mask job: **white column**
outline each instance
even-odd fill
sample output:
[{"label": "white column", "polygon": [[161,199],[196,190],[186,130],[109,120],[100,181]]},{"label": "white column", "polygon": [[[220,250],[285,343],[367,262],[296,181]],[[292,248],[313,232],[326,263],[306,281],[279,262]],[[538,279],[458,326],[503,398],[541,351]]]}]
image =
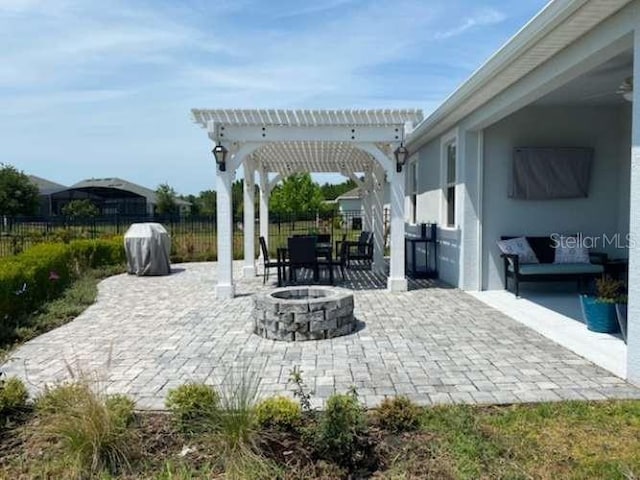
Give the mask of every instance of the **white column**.
[{"label": "white column", "polygon": [[[630,189],[629,267],[628,282],[628,321],[627,344],[627,379],[632,383],[640,386],[640,88],[633,88],[632,121]],[[634,78],[640,79],[640,32],[637,28],[634,33],[634,60],[633,64]]]},{"label": "white column", "polygon": [[372,209],[374,241],[373,260],[373,268],[375,272],[381,273],[385,273],[384,250],[384,221],[383,214],[384,204],[385,175],[384,170],[381,168],[375,172],[375,176],[373,180]]},{"label": "white column", "polygon": [[372,231],[373,227],[372,222],[372,208],[373,204],[372,191],[372,174],[366,171],[364,180],[360,187],[362,202],[362,210],[363,218],[362,227],[364,231]]},{"label": "white column", "polygon": [[216,292],[217,298],[222,299],[234,298],[235,290],[233,280],[233,229],[232,206],[232,184],[234,176],[234,172],[228,170],[223,172],[218,169],[217,174],[217,248],[218,266]]},{"label": "white column", "polygon": [[473,291],[481,290],[481,267],[482,263],[481,242],[481,203],[483,147],[482,136],[482,131],[476,132],[465,131],[460,129],[457,141],[458,160],[457,171],[458,181],[456,191],[456,203],[459,207],[457,213],[456,223],[459,227],[460,238],[458,262],[459,272],[459,287],[464,290]]},{"label": "white column", "polygon": [[390,270],[388,280],[388,290],[394,292],[405,291],[409,288],[405,274],[405,220],[404,216],[405,198],[405,167],[402,172],[388,171],[388,180],[390,184],[390,207],[391,211],[390,232]]},{"label": "white column", "polygon": [[244,203],[243,207],[244,219],[244,254],[243,277],[250,278],[256,276],[255,257],[255,167],[252,159],[246,159],[244,163],[244,178],[243,199]]},{"label": "white column", "polygon": [[[268,173],[266,170],[260,169],[259,174],[260,200],[259,198],[260,236],[264,237],[267,247],[269,243],[269,205],[270,187]],[[259,253],[264,263],[264,258],[262,258],[262,252]]]}]

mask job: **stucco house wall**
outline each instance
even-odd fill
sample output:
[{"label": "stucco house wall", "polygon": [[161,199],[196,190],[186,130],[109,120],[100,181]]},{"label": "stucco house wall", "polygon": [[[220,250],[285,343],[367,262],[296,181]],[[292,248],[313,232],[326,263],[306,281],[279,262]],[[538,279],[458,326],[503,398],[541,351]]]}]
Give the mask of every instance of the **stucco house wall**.
[{"label": "stucco house wall", "polygon": [[[439,278],[446,283],[457,287],[459,283],[460,249],[460,234],[459,227],[453,228],[442,227],[443,223],[443,192],[441,182],[441,142],[443,137],[439,137],[424,146],[419,150],[417,210],[416,218],[418,223],[427,223],[434,222],[438,224],[438,266]],[[463,180],[458,175],[458,184]]]},{"label": "stucco house wall", "polygon": [[[496,242],[501,235],[545,235],[555,233],[579,233],[603,240],[603,234],[610,238],[617,234],[625,235],[628,231],[629,199],[629,163],[630,139],[628,133],[631,118],[628,105],[612,107],[579,107],[561,106],[524,108],[484,130],[484,160],[482,234],[483,289],[503,289],[502,264]],[[588,198],[533,201],[509,199],[507,194],[510,178],[513,149],[520,146],[557,147],[567,146],[594,147],[594,157]],[[626,256],[625,249],[618,250],[612,245],[597,245],[595,250],[604,251],[614,256]]]}]

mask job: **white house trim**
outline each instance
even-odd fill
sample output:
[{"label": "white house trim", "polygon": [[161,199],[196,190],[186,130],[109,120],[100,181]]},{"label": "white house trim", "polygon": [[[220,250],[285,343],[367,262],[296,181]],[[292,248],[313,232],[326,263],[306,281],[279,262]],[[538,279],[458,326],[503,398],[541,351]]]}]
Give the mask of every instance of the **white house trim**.
[{"label": "white house trim", "polygon": [[601,22],[631,2],[631,0],[592,1],[582,0],[551,1],[550,3],[508,41],[411,133],[407,139],[408,148],[414,151],[453,127],[472,112],[563,50]]}]

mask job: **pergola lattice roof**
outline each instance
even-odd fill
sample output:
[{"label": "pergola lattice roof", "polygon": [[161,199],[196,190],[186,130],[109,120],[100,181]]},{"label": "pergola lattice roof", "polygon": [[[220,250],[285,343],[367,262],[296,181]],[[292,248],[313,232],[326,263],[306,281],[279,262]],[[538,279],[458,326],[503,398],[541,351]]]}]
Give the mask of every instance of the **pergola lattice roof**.
[{"label": "pergola lattice roof", "polygon": [[411,121],[415,126],[423,119],[422,110],[412,109],[386,109],[364,110],[291,110],[257,109],[252,110],[236,109],[193,109],[192,112],[195,122],[206,128],[209,122],[241,126],[256,126],[260,125],[283,126],[382,126],[402,125]]},{"label": "pergola lattice roof", "polygon": [[379,144],[397,143],[403,138],[405,131],[413,129],[423,118],[422,111],[413,109],[341,110],[289,110],[193,109],[192,114],[195,122],[209,130],[210,136],[218,141],[232,143],[259,142],[265,144],[252,154],[252,158],[267,171],[285,174],[304,171],[311,172],[365,172],[372,168],[373,158],[355,145],[359,142],[371,142]]}]

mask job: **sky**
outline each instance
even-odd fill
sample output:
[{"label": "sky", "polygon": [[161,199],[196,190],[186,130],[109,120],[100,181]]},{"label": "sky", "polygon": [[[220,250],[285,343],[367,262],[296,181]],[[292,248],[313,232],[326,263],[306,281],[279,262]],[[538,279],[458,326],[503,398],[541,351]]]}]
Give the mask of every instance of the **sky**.
[{"label": "sky", "polygon": [[[27,172],[68,186],[86,178],[120,177],[152,188],[167,182],[181,194],[193,194],[215,187],[215,167],[209,137],[191,120],[190,108],[421,108],[427,116],[475,70],[547,3],[542,0],[296,0],[0,0],[0,161]],[[317,176],[318,181],[342,181],[339,175]]]}]

